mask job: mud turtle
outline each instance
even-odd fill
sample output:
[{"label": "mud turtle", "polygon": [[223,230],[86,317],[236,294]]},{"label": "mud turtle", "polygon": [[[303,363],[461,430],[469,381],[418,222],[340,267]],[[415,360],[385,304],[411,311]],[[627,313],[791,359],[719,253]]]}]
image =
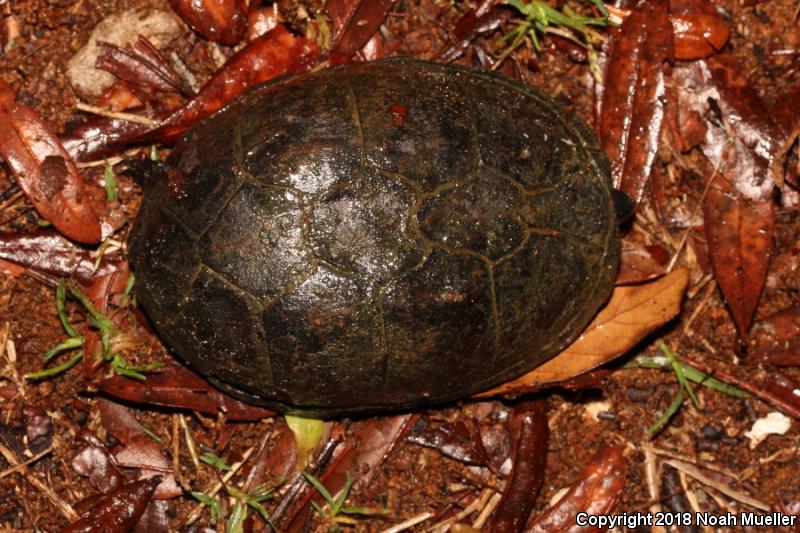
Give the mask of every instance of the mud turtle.
[{"label": "mud turtle", "polygon": [[522,374],[559,352],[580,333],[609,295],[619,259],[619,241],[608,163],[586,125],[537,90],[499,76],[456,66],[399,59],[339,67],[285,78],[256,87],[190,131],[167,159],[163,178],[146,187],[141,211],[130,238],[130,258],[135,268],[139,298],[165,342],[194,368],[234,396],[282,410],[332,415],[415,407],[459,399]]}]

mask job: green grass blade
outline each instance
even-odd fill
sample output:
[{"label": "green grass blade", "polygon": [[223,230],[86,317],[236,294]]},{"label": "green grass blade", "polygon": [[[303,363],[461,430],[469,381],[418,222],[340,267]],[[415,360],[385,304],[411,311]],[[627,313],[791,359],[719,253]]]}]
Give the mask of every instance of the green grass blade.
[{"label": "green grass blade", "polygon": [[72,358],[62,364],[39,371],[26,374],[26,379],[31,380],[36,380],[49,378],[60,374],[74,366],[83,358],[83,351],[81,350]]}]

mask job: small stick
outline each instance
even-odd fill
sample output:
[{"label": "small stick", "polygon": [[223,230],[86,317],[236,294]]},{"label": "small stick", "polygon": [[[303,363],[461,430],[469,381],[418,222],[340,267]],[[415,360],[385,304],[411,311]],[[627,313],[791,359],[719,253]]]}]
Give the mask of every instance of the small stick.
[{"label": "small stick", "polygon": [[725,484],[719,482],[706,475],[697,467],[689,463],[673,459],[670,459],[663,462],[682,472],[683,472],[705,485],[713,488],[731,498],[750,506],[766,512],[770,511],[770,506],[737,490]]},{"label": "small stick", "polygon": [[149,118],[131,113],[117,112],[81,102],[77,102],[76,107],[78,110],[102,116],[124,120],[145,125],[151,127],[156,127],[159,123]]},{"label": "small stick", "polygon": [[16,472],[37,461],[43,457],[49,454],[53,451],[52,445],[47,448],[38,454],[32,457],[26,461],[11,467],[0,473],[0,480]]},{"label": "small stick", "polygon": [[429,512],[425,512],[393,526],[382,531],[379,533],[398,533],[405,530],[410,528],[432,517],[433,513]]},{"label": "small stick", "polygon": [[472,524],[472,527],[476,529],[481,530],[489,518],[492,513],[500,502],[502,498],[502,494],[495,492],[491,497],[489,501],[483,509],[479,515]]},{"label": "small stick", "polygon": [[20,472],[30,484],[43,493],[55,506],[64,517],[71,522],[76,521],[81,518],[70,504],[65,501],[46,483],[40,480],[35,474],[28,472],[26,465],[21,465],[12,451],[0,442],[0,453],[12,467],[19,467]]}]

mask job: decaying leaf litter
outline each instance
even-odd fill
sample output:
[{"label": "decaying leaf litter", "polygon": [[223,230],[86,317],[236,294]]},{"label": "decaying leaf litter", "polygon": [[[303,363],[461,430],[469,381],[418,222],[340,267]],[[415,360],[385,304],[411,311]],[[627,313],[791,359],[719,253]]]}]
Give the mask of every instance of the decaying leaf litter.
[{"label": "decaying leaf litter", "polygon": [[[0,519],[5,527],[56,530],[72,522],[74,530],[139,528],[156,530],[207,525],[223,530],[328,528],[445,530],[448,526],[503,531],[566,529],[577,511],[775,510],[798,513],[797,463],[798,303],[798,102],[800,98],[798,5],[791,1],[630,1],[608,7],[616,27],[551,25],[545,33],[531,34],[546,6],[591,19],[605,17],[599,3],[481,3],[328,1],[326,6],[303,2],[251,5],[242,25],[245,1],[205,1],[199,13],[187,2],[51,3],[13,0],[2,2],[0,121],[7,130],[0,152],[7,164],[0,168],[0,255],[5,273],[0,294],[3,420]],[[479,400],[440,410],[326,424],[305,468],[321,490],[298,472],[297,441],[284,419],[226,398],[170,360],[131,302],[123,242],[138,203],[138,192],[120,158],[165,156],[167,142],[251,84],[280,73],[398,54],[478,65],[539,85],[596,125],[620,185],[638,200],[636,216],[627,228],[623,266],[613,302],[587,331],[564,364],[554,362],[513,385],[519,400]],[[102,65],[115,74],[99,94],[89,95],[68,77],[69,61],[103,20],[145,6],[167,25],[143,38],[122,22],[101,46]],[[772,411],[789,420],[753,447],[752,427]],[[24,376],[71,359],[78,366],[44,380],[26,380]],[[46,364],[39,357],[69,336],[77,344]],[[61,276],[75,279],[57,303],[55,289]],[[73,247],[58,234],[96,246]],[[171,15],[173,7],[196,32],[190,31]],[[168,45],[154,45],[163,34],[172,35]],[[77,110],[111,110],[103,116]]]}]

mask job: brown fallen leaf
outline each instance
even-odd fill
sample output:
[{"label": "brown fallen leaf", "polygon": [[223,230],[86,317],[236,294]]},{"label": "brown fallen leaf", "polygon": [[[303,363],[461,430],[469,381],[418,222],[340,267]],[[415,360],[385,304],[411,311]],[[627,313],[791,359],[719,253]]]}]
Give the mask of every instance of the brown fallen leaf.
[{"label": "brown fallen leaf", "polygon": [[513,469],[493,518],[492,533],[515,533],[522,530],[531,512],[544,479],[549,439],[549,430],[545,402],[542,399],[518,403],[515,407],[510,422],[513,443]]},{"label": "brown fallen leaf", "polygon": [[116,262],[105,258],[100,261],[95,269],[96,258],[92,257],[88,251],[73,244],[53,231],[39,231],[27,234],[0,234],[0,259],[6,260],[40,272],[45,272],[59,277],[73,278],[84,284],[90,284],[96,279],[117,270],[119,266]]},{"label": "brown fallen leaf", "polygon": [[672,61],[674,53],[672,28],[669,21],[667,0],[657,0],[648,2],[640,2],[625,19],[621,26],[619,35],[612,41],[609,51],[605,79],[614,81],[603,88],[602,99],[599,116],[599,132],[602,145],[610,160],[615,186],[625,192],[637,203],[641,200],[652,171],[656,157],[664,115],[664,96],[666,92],[664,63]]},{"label": "brown fallen leaf", "polygon": [[139,86],[146,86],[162,92],[178,92],[186,96],[190,96],[192,92],[190,87],[174,70],[168,61],[161,53],[147,38],[140,35],[135,45],[129,48],[122,48],[110,43],[98,42],[99,52],[95,66],[108,72],[120,79]]},{"label": "brown fallen leaf", "polygon": [[144,380],[133,380],[120,375],[115,375],[97,384],[98,390],[115,397],[132,402],[180,408],[216,415],[221,411],[225,412],[227,420],[236,421],[252,421],[259,420],[272,416],[275,412],[263,408],[246,404],[221,392],[199,376],[186,368],[178,365],[168,365],[156,373],[148,374]]},{"label": "brown fallen leaf", "polygon": [[157,141],[168,143],[177,139],[196,122],[210,115],[241,94],[249,87],[284,74],[303,72],[312,67],[316,62],[316,45],[303,37],[294,35],[283,25],[278,25],[274,29],[250,42],[230,58],[211,78],[192,99],[173,113],[154,129],[124,140],[128,143],[139,143]]},{"label": "brown fallen leaf", "polygon": [[647,246],[628,239],[623,239],[622,244],[620,267],[615,284],[620,285],[639,283],[659,277],[665,273],[666,265],[669,258],[663,248],[655,246]]},{"label": "brown fallen leaf", "polygon": [[51,223],[66,237],[79,242],[90,244],[98,243],[101,238],[101,224],[91,202],[91,189],[72,159],[57,138],[31,108],[13,100],[9,90],[5,88],[0,93],[0,156],[7,164],[18,184],[40,215]]},{"label": "brown fallen leaf", "polygon": [[61,530],[64,533],[126,533],[132,531],[151,499],[156,488],[161,480],[160,476],[134,482],[123,485],[98,501],[90,510],[87,516]]},{"label": "brown fallen leaf", "polygon": [[730,34],[730,26],[718,16],[695,13],[690,15],[680,15],[672,14],[670,18],[674,32],[675,54],[675,60],[693,60],[706,58],[720,51],[728,41]]},{"label": "brown fallen leaf", "polygon": [[684,269],[678,269],[663,277],[648,284],[616,287],[610,299],[580,337],[558,355],[523,376],[477,395],[481,397],[503,394],[512,394],[535,391],[591,370],[625,353],[652,331],[679,314],[681,301],[689,280],[689,272]]},{"label": "brown fallen leaf", "polygon": [[748,355],[753,362],[767,362],[776,366],[800,366],[800,305],[793,305],[765,318],[754,327],[751,339],[753,346]]},{"label": "brown fallen leaf", "polygon": [[331,53],[331,59],[333,63],[346,63],[359,50],[364,47],[373,35],[377,32],[396,0],[333,0],[327,2],[326,6],[334,27],[333,46]]},{"label": "brown fallen leaf", "polygon": [[775,229],[775,207],[773,202],[747,198],[736,190],[727,179],[717,179],[710,188],[703,204],[705,226],[714,274],[738,328],[740,335],[745,336],[748,332],[766,280]]},{"label": "brown fallen leaf", "polygon": [[170,0],[170,4],[177,14],[191,27],[208,40],[231,46],[235,45],[241,40],[245,33],[247,25],[247,0]]},{"label": "brown fallen leaf", "polygon": [[581,511],[590,515],[607,514],[613,509],[622,491],[624,485],[626,469],[622,446],[610,446],[600,450],[585,468],[578,479],[561,499],[538,518],[529,521],[525,529],[525,533],[551,533],[588,531],[596,529],[576,524],[576,517]]}]

